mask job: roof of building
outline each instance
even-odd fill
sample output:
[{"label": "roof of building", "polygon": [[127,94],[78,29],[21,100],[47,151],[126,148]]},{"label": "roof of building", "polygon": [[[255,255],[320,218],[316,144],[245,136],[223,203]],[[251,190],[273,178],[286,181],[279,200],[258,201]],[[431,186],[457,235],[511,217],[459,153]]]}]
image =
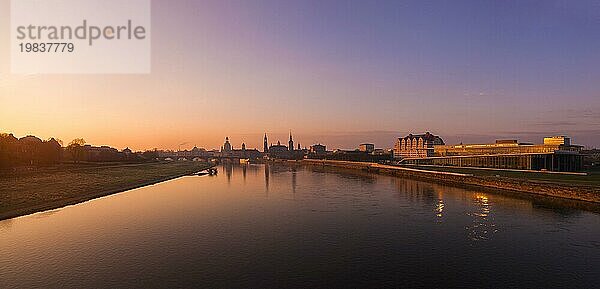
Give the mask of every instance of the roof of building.
[{"label": "roof of building", "polygon": [[421,138],[427,141],[432,141],[439,140],[442,144],[444,143],[442,139],[438,136],[430,133],[431,132],[427,132],[423,134],[410,134],[402,138],[398,138],[401,139],[410,139]]}]

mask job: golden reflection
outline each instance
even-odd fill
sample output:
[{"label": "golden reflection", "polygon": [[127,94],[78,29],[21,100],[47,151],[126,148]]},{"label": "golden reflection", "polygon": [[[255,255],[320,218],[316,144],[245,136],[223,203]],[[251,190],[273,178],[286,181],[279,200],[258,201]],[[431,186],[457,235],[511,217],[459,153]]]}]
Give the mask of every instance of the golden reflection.
[{"label": "golden reflection", "polygon": [[440,218],[441,218],[443,214],[442,215],[445,205],[443,199],[439,199],[437,205],[436,203],[435,212],[437,217]]},{"label": "golden reflection", "polygon": [[498,232],[494,219],[492,212],[492,204],[488,196],[484,194],[479,193],[474,195],[474,205],[475,211],[467,214],[473,217],[472,224],[465,229],[468,231],[468,237],[473,241],[482,241],[489,240],[493,235],[493,234]]},{"label": "golden reflection", "polygon": [[247,164],[242,164],[242,172],[243,176],[244,184],[246,183],[247,169]]},{"label": "golden reflection", "polygon": [[484,195],[477,195],[475,196],[477,201],[476,203],[480,204],[481,211],[479,212],[474,212],[474,215],[485,218],[486,217],[488,217],[490,212],[490,206],[488,197]]},{"label": "golden reflection", "polygon": [[444,200],[444,194],[449,188],[429,183],[406,179],[392,179],[398,191],[402,197],[408,200],[426,204],[427,206],[431,206],[438,222],[442,220],[446,206],[446,202]]}]

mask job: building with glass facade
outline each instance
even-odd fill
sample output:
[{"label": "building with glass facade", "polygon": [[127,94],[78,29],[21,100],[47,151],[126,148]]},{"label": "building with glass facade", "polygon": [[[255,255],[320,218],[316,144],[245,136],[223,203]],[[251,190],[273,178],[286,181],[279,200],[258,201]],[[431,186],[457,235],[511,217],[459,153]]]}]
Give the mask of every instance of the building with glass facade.
[{"label": "building with glass facade", "polygon": [[433,153],[427,157],[408,157],[401,160],[400,164],[450,166],[463,167],[476,167],[502,169],[559,171],[573,172],[582,170],[583,157],[580,153],[582,146],[572,145],[569,138],[562,136],[545,138],[543,144],[519,143],[515,140],[499,140],[492,144],[471,144],[449,145],[438,145],[433,147]]}]

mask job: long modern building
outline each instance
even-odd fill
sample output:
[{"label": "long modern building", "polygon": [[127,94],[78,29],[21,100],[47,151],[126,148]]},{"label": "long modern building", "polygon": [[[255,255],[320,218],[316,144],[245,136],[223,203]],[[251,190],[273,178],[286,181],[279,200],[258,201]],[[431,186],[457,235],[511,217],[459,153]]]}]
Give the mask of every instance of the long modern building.
[{"label": "long modern building", "polygon": [[476,167],[502,169],[531,170],[564,171],[569,172],[582,170],[583,157],[580,153],[582,146],[572,145],[569,137],[561,136],[554,137],[544,138],[544,144],[520,143],[516,140],[498,140],[492,144],[433,145],[427,157],[406,157],[401,160],[400,164],[450,166],[463,167]]}]

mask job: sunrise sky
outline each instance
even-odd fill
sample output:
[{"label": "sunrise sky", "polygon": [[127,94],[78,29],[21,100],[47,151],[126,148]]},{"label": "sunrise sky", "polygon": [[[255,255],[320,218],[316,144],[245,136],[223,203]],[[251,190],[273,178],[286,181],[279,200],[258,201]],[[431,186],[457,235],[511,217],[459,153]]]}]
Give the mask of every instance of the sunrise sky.
[{"label": "sunrise sky", "polygon": [[325,143],[330,148],[352,148],[363,142],[375,142],[378,147],[391,147],[395,137],[412,132],[430,131],[441,136],[449,143],[492,142],[497,138],[516,138],[523,141],[540,142],[543,135],[568,134],[576,144],[600,147],[600,5],[598,1],[224,1],[152,1],[152,73],[148,75],[10,75],[9,56],[10,0],[0,0],[0,132],[11,132],[18,136],[33,134],[43,138],[56,137],[66,142],[81,136],[91,144],[137,149],[193,147],[219,148],[225,136],[229,136],[237,148],[244,140],[248,147],[262,147],[262,134],[269,133],[271,142],[286,141],[290,129],[302,146],[317,142]]}]

